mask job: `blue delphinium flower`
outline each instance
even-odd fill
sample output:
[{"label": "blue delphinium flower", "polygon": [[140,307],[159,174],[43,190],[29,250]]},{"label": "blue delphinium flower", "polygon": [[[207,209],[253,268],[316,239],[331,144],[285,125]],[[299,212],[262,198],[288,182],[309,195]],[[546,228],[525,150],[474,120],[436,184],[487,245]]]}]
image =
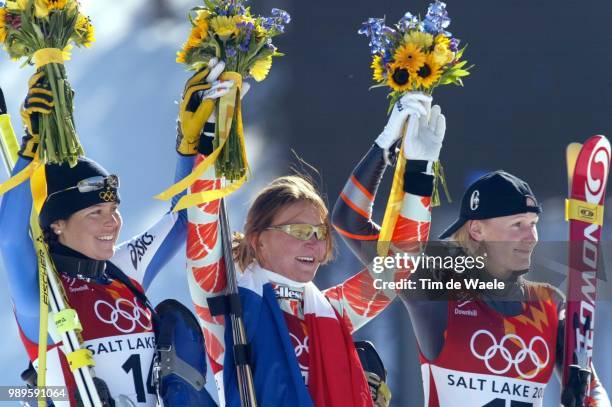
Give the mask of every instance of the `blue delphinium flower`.
[{"label": "blue delphinium flower", "polygon": [[254,24],[251,22],[247,22],[243,21],[236,24],[236,26],[240,29],[244,31],[244,37],[243,41],[239,44],[239,47],[240,51],[244,52],[248,52],[253,29],[254,29]]},{"label": "blue delphinium flower", "polygon": [[406,12],[403,17],[399,20],[398,25],[399,29],[404,32],[412,29],[416,29],[419,25],[419,21],[417,17],[413,15],[409,12]]},{"label": "blue delphinium flower", "polygon": [[218,6],[214,8],[214,13],[220,16],[226,16],[228,15],[228,11],[225,8]]},{"label": "blue delphinium flower", "polygon": [[236,57],[237,53],[236,49],[232,47],[227,47],[225,51],[226,52],[226,56],[230,59],[231,59]]},{"label": "blue delphinium flower", "polygon": [[384,25],[384,18],[369,18],[368,20],[362,23],[362,25],[358,31],[358,34],[366,35],[370,39],[369,43],[370,49],[372,55],[384,52],[389,40],[385,35],[385,32],[390,28]]},{"label": "blue delphinium flower", "polygon": [[270,30],[274,30],[280,33],[284,33],[285,28],[285,24],[288,24],[291,20],[290,15],[285,11],[277,8],[273,8],[271,12],[273,17],[267,17],[263,18],[262,25],[265,29]]},{"label": "blue delphinium flower", "polygon": [[283,24],[287,24],[290,23],[291,19],[290,14],[285,11],[281,9],[276,8],[272,8],[271,12],[272,16],[276,17],[281,20]]},{"label": "blue delphinium flower", "polygon": [[434,3],[431,3],[428,8],[427,14],[423,22],[424,26],[424,30],[432,35],[443,34],[450,37],[452,34],[445,30],[450,24],[451,20],[446,10],[446,4],[438,0]]},{"label": "blue delphinium flower", "polygon": [[449,47],[452,52],[457,52],[459,48],[459,46],[460,40],[456,38],[451,38],[450,41]]}]

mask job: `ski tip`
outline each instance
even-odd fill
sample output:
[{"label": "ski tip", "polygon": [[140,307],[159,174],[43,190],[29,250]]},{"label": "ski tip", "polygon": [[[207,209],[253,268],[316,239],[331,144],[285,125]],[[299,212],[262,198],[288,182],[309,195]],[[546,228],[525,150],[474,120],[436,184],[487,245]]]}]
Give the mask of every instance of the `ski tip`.
[{"label": "ski tip", "polygon": [[3,92],[1,86],[0,89],[0,115],[6,114],[7,113],[7,109]]}]

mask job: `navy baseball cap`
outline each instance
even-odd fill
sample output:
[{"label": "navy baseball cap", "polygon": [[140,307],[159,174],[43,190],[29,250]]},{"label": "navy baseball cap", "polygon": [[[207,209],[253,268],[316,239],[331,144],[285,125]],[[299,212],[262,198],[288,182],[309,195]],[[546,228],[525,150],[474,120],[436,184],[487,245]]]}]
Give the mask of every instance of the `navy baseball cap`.
[{"label": "navy baseball cap", "polygon": [[[498,170],[484,175],[469,186],[462,198],[459,218],[440,235],[439,239],[448,238],[469,220],[479,220],[512,215],[528,212],[539,214],[543,211],[528,184],[517,177],[502,170]],[[528,205],[528,198],[532,201],[532,205]]]}]

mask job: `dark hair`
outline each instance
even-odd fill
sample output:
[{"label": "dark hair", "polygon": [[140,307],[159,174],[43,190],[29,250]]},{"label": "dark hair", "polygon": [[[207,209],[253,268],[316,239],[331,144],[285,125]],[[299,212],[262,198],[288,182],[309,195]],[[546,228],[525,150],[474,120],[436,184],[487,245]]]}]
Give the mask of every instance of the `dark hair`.
[{"label": "dark hair", "polygon": [[42,229],[42,233],[44,241],[50,246],[51,246],[55,245],[59,243],[58,236],[57,234],[53,232],[51,226],[47,226],[43,228]]}]

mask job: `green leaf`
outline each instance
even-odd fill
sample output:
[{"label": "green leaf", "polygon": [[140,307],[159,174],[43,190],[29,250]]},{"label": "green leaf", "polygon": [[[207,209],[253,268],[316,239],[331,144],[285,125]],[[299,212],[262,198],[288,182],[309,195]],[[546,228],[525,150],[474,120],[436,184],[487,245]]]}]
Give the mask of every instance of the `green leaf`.
[{"label": "green leaf", "polygon": [[458,77],[462,77],[470,75],[470,74],[467,70],[459,69],[455,71],[453,76]]}]

